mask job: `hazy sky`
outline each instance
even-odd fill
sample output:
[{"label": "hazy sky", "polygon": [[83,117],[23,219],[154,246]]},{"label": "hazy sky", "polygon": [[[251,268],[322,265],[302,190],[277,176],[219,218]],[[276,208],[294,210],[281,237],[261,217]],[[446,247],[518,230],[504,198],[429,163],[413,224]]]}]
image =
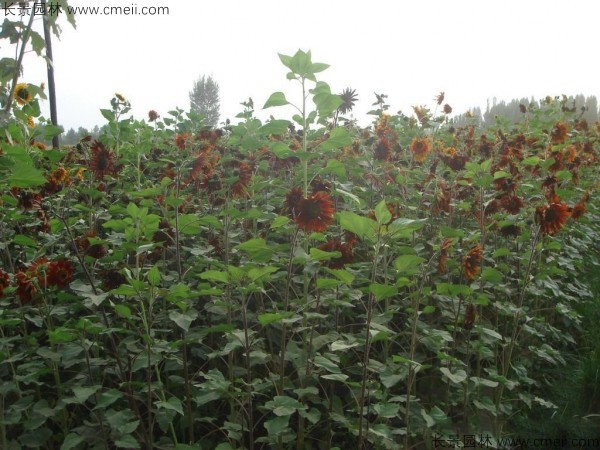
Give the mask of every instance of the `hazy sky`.
[{"label": "hazy sky", "polygon": [[[358,90],[359,102],[355,114],[362,122],[375,99],[374,92],[387,94],[391,112],[411,113],[410,105],[434,106],[434,95],[443,90],[455,113],[462,113],[472,106],[485,106],[486,99],[586,94],[600,96],[598,52],[598,21],[600,5],[597,1],[475,0],[368,0],[218,0],[109,0],[105,1],[71,0],[71,5],[84,6],[151,6],[169,6],[169,16],[113,15],[78,16],[76,31],[62,19],[64,34],[54,44],[59,121],[65,128],[105,124],[98,109],[109,108],[110,99],[116,91],[131,101],[135,118],[146,119],[148,110],[154,109],[162,116],[175,107],[189,109],[188,94],[195,80],[202,74],[211,75],[220,85],[221,121],[233,117],[242,110],[241,102],[252,97],[260,117],[290,118],[291,114],[275,108],[264,113],[258,111],[272,92],[283,91],[292,99],[298,92],[298,85],[285,79],[286,70],[276,53],[293,55],[297,49],[312,50],[313,61],[332,65],[318,77],[331,85],[333,93],[348,87]],[[44,81],[45,73],[36,56],[32,54],[26,57],[23,81],[35,83]]]}]

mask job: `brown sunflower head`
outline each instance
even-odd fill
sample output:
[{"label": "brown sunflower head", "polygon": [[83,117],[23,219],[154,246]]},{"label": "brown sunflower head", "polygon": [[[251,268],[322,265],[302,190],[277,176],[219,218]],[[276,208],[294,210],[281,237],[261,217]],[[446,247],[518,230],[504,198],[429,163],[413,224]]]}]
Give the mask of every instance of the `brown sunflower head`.
[{"label": "brown sunflower head", "polygon": [[22,304],[24,305],[32,301],[37,293],[37,289],[30,276],[26,273],[22,271],[18,271],[15,275],[15,279],[17,288],[16,290],[16,294],[19,298]]},{"label": "brown sunflower head", "polygon": [[73,269],[70,261],[66,260],[61,260],[57,261],[54,261],[49,264],[48,271],[48,284],[61,288],[67,286],[71,281],[73,273]]},{"label": "brown sunflower head", "polygon": [[113,152],[105,148],[101,142],[96,140],[90,147],[91,153],[90,169],[96,180],[102,179],[106,175],[115,174],[115,156]]},{"label": "brown sunflower head", "polygon": [[472,281],[476,277],[480,270],[481,264],[483,257],[483,251],[481,245],[476,245],[468,251],[463,260],[463,264],[462,264],[465,277],[467,280]]},{"label": "brown sunflower head", "polygon": [[339,95],[342,100],[342,104],[338,107],[338,111],[342,114],[346,114],[354,108],[355,104],[358,99],[356,92],[357,91],[353,89],[347,88]]},{"label": "brown sunflower head", "polygon": [[301,189],[294,187],[286,195],[284,205],[287,216],[292,219],[295,219],[299,211],[299,207],[300,203],[304,198],[303,194]]},{"label": "brown sunflower head", "polygon": [[333,202],[327,192],[320,191],[312,194],[300,201],[297,207],[297,212],[295,219],[297,226],[307,232],[321,232],[326,230],[329,225],[333,222],[334,207]]},{"label": "brown sunflower head", "polygon": [[567,135],[567,124],[563,122],[557,122],[552,129],[550,133],[551,139],[552,144],[560,144],[566,141]]},{"label": "brown sunflower head", "polygon": [[500,202],[502,206],[508,213],[513,215],[518,214],[521,209],[524,205],[523,200],[514,193],[508,193],[502,197]]},{"label": "brown sunflower head", "polygon": [[413,159],[417,162],[420,163],[424,162],[428,154],[430,149],[429,144],[429,140],[426,138],[414,138],[411,143],[409,148],[413,155]]},{"label": "brown sunflower head", "polygon": [[463,325],[464,329],[468,330],[472,329],[473,326],[475,322],[477,316],[475,307],[472,303],[468,303],[470,304],[467,304],[465,312]]},{"label": "brown sunflower head", "polygon": [[540,230],[543,234],[554,235],[560,231],[566,222],[569,216],[569,207],[564,203],[560,202],[559,198],[555,196],[548,205],[543,205],[536,208],[535,217],[536,223],[540,226]]},{"label": "brown sunflower head", "polygon": [[247,195],[248,191],[248,187],[251,181],[252,171],[249,165],[245,163],[238,163],[234,169],[233,172],[235,179],[233,183],[230,188],[231,196],[237,197],[241,197]]},{"label": "brown sunflower head", "polygon": [[157,112],[154,110],[150,110],[148,113],[148,117],[150,122],[153,122],[157,120],[159,116]]},{"label": "brown sunflower head", "polygon": [[391,156],[391,149],[389,141],[386,137],[380,137],[375,147],[374,152],[374,159],[380,161],[388,161]]},{"label": "brown sunflower head", "polygon": [[453,243],[453,239],[445,238],[441,245],[439,257],[438,262],[438,274],[442,274],[446,272],[446,265],[448,258],[449,254],[449,250]]}]

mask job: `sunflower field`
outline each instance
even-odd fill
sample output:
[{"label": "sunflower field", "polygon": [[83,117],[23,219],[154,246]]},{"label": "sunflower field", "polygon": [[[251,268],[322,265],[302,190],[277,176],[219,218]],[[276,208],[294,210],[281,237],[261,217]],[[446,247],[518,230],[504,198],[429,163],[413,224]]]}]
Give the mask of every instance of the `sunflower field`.
[{"label": "sunflower field", "polygon": [[[99,139],[84,139],[74,147],[47,148],[45,143],[61,130],[38,119],[43,89],[24,83],[17,85],[10,120],[3,121],[0,146],[0,449],[380,449],[479,448],[509,448],[508,439],[524,437],[524,424],[552,424],[542,436],[561,439],[567,409],[574,424],[567,431],[593,440],[600,425],[599,348],[590,337],[598,317],[599,228],[597,199],[600,123],[589,123],[558,97],[522,106],[523,120],[515,125],[501,118],[481,128],[473,118],[455,125],[442,92],[429,108],[415,107],[412,115],[390,114],[384,96],[377,96],[370,125],[363,128],[347,118],[357,97],[350,88],[337,96],[321,78],[328,65],[313,62],[309,51],[279,56],[300,103],[292,106],[283,92],[274,92],[261,107],[276,114],[279,106],[296,108],[293,117],[260,121],[250,103],[238,115],[239,122],[219,129],[204,128],[201,116],[178,109],[166,113],[151,111],[145,120],[129,117],[130,103],[118,93],[102,113],[108,123]],[[578,409],[568,409],[555,386],[564,385]]]}]

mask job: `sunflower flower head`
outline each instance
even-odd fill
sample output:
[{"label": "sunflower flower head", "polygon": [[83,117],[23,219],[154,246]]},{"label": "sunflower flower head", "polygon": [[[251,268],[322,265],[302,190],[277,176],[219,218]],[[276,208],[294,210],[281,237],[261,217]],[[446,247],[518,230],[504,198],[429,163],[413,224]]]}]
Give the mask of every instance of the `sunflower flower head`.
[{"label": "sunflower flower head", "polygon": [[422,163],[424,162],[430,150],[429,141],[427,138],[414,138],[411,143],[409,148],[412,154],[413,154],[413,158],[415,162]]},{"label": "sunflower flower head", "polygon": [[284,205],[287,216],[292,219],[295,219],[299,211],[299,207],[300,203],[304,198],[303,194],[301,189],[295,187],[290,190],[286,195]]},{"label": "sunflower flower head", "polygon": [[462,266],[463,268],[464,274],[467,280],[472,281],[476,277],[480,270],[481,266],[481,262],[483,258],[483,251],[481,245],[476,245],[468,251],[463,260]]},{"label": "sunflower flower head", "polygon": [[91,153],[90,170],[98,181],[106,175],[115,174],[115,156],[113,152],[105,148],[103,144],[99,141],[95,141],[91,146]]},{"label": "sunflower flower head", "polygon": [[18,104],[23,105],[28,104],[34,98],[27,83],[20,83],[16,85],[14,95],[15,100]]},{"label": "sunflower flower head", "polygon": [[535,212],[535,222],[540,226],[540,230],[543,234],[554,235],[560,231],[563,227],[570,214],[569,211],[569,207],[564,203],[560,201],[559,197],[554,196],[551,200],[549,204],[539,206]]},{"label": "sunflower flower head", "polygon": [[550,133],[551,140],[552,144],[561,144],[566,140],[567,136],[567,124],[564,122],[557,122],[553,127]]},{"label": "sunflower flower head", "polygon": [[339,95],[342,100],[342,104],[338,107],[338,111],[342,114],[346,114],[352,111],[358,98],[356,92],[357,91],[353,89],[347,88]]},{"label": "sunflower flower head", "polygon": [[60,260],[58,261],[54,261],[49,264],[47,281],[48,279],[48,284],[61,288],[67,286],[71,281],[73,273],[73,269],[69,260]]},{"label": "sunflower flower head", "polygon": [[327,192],[320,191],[315,193],[310,194],[307,198],[303,198],[298,204],[296,209],[297,213],[295,219],[297,226],[307,232],[322,232],[326,230],[329,225],[333,222],[334,206],[332,201]]}]

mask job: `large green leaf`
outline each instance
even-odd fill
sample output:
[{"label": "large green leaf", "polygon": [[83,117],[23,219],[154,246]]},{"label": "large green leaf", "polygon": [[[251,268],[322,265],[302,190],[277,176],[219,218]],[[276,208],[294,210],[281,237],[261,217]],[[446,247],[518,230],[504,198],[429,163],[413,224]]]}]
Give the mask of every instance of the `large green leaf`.
[{"label": "large green leaf", "polygon": [[340,225],[342,228],[355,234],[361,239],[374,242],[378,227],[377,222],[367,217],[360,216],[354,212],[348,211],[343,211],[336,214],[340,221]]},{"label": "large green leaf", "polygon": [[289,104],[283,92],[274,92],[268,99],[262,109],[266,109],[270,107],[279,106],[283,106]]},{"label": "large green leaf", "polygon": [[40,186],[45,184],[47,180],[43,175],[41,171],[37,169],[31,164],[15,164],[12,168],[8,181],[10,186],[22,188],[31,188]]},{"label": "large green leaf", "polygon": [[342,148],[348,146],[352,144],[352,138],[348,132],[345,128],[338,127],[333,129],[329,134],[328,139],[322,142],[317,148],[325,151],[333,149],[337,149]]}]

